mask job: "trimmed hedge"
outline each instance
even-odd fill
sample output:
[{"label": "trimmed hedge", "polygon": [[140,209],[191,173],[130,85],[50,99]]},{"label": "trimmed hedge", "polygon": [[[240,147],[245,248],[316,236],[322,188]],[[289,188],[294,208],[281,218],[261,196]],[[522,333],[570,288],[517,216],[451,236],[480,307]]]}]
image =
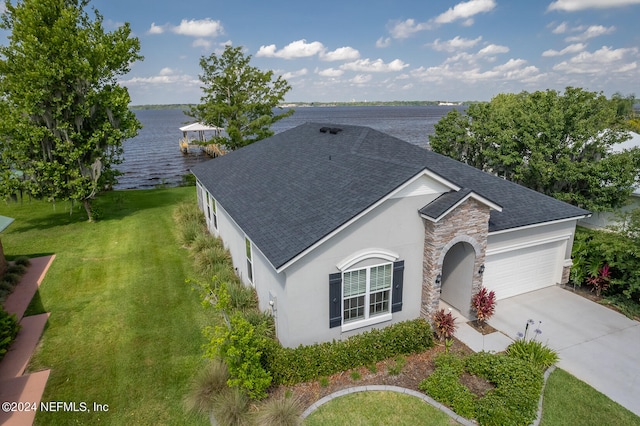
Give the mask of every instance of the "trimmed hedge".
[{"label": "trimmed hedge", "polygon": [[433,346],[433,332],[429,324],[423,319],[401,322],[382,329],[374,329],[368,332],[353,336],[346,340],[321,343],[308,346],[300,346],[296,348],[284,348],[277,342],[273,340],[267,340],[267,346],[263,351],[263,363],[266,370],[271,372],[274,384],[292,384],[310,381],[325,376],[357,367],[371,364],[401,354],[409,354],[423,351]]}]

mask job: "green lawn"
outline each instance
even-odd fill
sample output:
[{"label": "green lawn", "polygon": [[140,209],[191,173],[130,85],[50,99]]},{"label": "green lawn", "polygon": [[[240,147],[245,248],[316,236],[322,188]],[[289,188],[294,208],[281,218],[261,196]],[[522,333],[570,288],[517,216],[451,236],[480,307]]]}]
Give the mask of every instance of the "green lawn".
[{"label": "green lawn", "polygon": [[437,426],[458,424],[446,414],[418,398],[413,396],[394,392],[380,391],[358,392],[337,398],[321,406],[304,421],[304,426],[340,426],[344,425],[357,426],[381,426],[392,425],[399,426],[406,425]]},{"label": "green lawn", "polygon": [[51,373],[42,401],[82,402],[108,404],[108,413],[38,412],[35,424],[111,424],[115,425],[148,424],[208,424],[206,419],[186,414],[183,408],[183,398],[188,383],[202,360],[204,338],[200,332],[211,313],[202,308],[198,295],[183,281],[193,274],[191,261],[177,243],[173,230],[172,210],[178,202],[195,198],[195,188],[175,188],[146,191],[124,191],[108,193],[98,200],[103,218],[95,223],[88,223],[83,210],[76,208],[70,216],[68,203],[51,204],[35,201],[2,205],[2,214],[16,219],[3,234],[2,241],[7,257],[56,254],[56,258],[28,312],[32,314],[47,311],[51,316],[39,347],[29,367],[31,371],[50,368]]},{"label": "green lawn", "polygon": [[625,426],[640,425],[640,418],[625,408],[610,399],[590,386],[561,369],[556,369],[550,376],[547,382],[544,393],[543,412],[541,425],[545,426],[566,425],[596,426],[607,425]]}]

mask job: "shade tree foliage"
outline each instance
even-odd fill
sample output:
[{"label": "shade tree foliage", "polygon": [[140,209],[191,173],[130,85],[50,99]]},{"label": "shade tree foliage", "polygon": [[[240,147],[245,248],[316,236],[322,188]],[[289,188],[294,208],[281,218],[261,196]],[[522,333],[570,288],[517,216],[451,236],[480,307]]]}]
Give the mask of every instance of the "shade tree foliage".
[{"label": "shade tree foliage", "polygon": [[292,114],[293,109],[276,115],[275,110],[291,87],[281,75],[275,78],[272,70],[263,71],[249,64],[252,56],[243,54],[243,47],[226,46],[222,54],[212,53],[209,57],[201,57],[200,64],[203,71],[200,77],[204,94],[200,103],[190,110],[188,114],[205,124],[222,128],[227,133],[214,137],[213,141],[234,150],[271,136],[275,133],[269,128],[272,124]]},{"label": "shade tree foliage", "polygon": [[435,151],[538,191],[592,211],[603,211],[617,208],[625,204],[634,187],[640,180],[640,152],[638,148],[622,151],[616,149],[617,144],[629,138],[618,110],[620,103],[608,99],[602,94],[567,86],[563,94],[553,90],[496,95],[490,102],[473,104],[463,112],[453,109],[435,125],[435,134],[430,137],[431,148]]},{"label": "shade tree foliage", "polygon": [[128,107],[130,99],[127,89],[118,84],[117,77],[128,72],[132,63],[141,59],[139,39],[131,36],[130,24],[124,24],[110,32],[104,31],[102,14],[94,9],[91,17],[87,10],[89,0],[24,0],[13,2],[6,0],[0,28],[9,32],[6,44],[0,47],[0,196],[8,197],[18,191],[49,200],[70,200],[82,203],[91,220],[91,201],[97,193],[113,184],[118,173],[111,167],[121,161],[123,140],[135,136],[141,125]]}]

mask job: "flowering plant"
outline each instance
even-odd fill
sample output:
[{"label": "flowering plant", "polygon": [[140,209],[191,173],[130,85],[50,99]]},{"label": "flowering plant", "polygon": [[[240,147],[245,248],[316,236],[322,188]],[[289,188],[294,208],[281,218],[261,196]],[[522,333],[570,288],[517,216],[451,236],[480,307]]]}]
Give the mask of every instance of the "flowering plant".
[{"label": "flowering plant", "polygon": [[540,327],[541,321],[538,321],[538,326],[534,331],[533,337],[528,338],[528,333],[530,328],[535,325],[534,319],[529,319],[526,324],[524,333],[517,332],[518,339],[513,342],[506,350],[507,355],[530,362],[539,368],[545,370],[550,366],[554,364],[558,361],[558,357],[557,353],[546,345],[536,340],[537,336],[542,334]]}]

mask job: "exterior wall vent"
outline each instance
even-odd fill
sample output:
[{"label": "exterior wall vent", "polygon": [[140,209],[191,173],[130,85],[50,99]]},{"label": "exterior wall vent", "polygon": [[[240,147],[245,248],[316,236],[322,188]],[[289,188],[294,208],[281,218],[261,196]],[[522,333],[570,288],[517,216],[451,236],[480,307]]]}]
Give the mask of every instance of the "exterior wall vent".
[{"label": "exterior wall vent", "polygon": [[323,127],[319,129],[321,133],[325,133],[329,132],[331,134],[336,134],[342,131],[342,129],[333,127],[334,128],[327,127]]}]

